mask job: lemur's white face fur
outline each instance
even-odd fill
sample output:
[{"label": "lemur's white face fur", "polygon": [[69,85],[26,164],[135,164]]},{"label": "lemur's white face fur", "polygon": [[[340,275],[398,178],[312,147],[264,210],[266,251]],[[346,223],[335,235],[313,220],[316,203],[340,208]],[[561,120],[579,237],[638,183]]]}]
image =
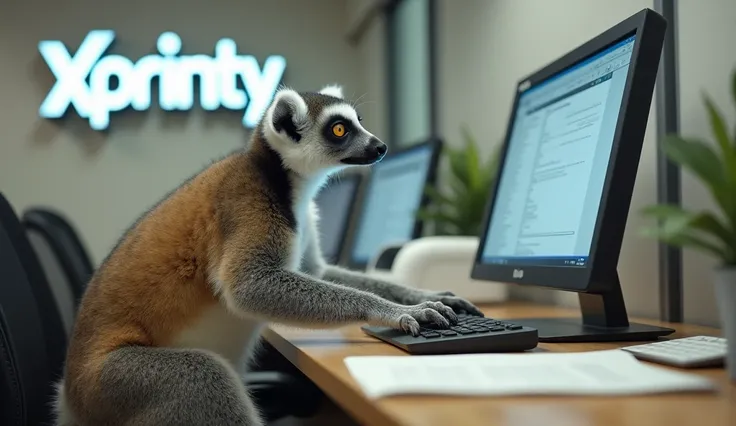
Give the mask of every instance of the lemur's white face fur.
[{"label": "lemur's white face fur", "polygon": [[299,92],[286,88],[280,89],[264,115],[263,124],[264,136],[272,148],[280,155],[285,166],[305,178],[355,165],[369,165],[381,160],[387,151],[387,146],[361,125],[361,120],[353,106],[343,98],[341,87],[332,85],[324,88],[317,93]]}]

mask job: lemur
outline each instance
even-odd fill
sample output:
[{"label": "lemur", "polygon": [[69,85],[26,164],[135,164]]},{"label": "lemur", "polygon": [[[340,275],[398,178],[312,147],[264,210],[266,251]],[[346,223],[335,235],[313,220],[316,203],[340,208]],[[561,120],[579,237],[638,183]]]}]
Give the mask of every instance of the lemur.
[{"label": "lemur", "polygon": [[69,344],[63,379],[59,382],[56,402],[57,424],[67,426],[263,425],[263,421],[244,384],[241,370],[260,331],[268,323],[324,328],[360,323],[393,327],[417,335],[420,322],[432,322],[445,326],[457,321],[456,311],[482,315],[472,303],[449,292],[429,292],[371,278],[364,274],[325,264],[318,243],[318,212],[313,198],[329,176],[347,167],[372,165],[386,154],[388,146],[363,127],[353,105],[343,98],[341,86],[330,85],[317,92],[302,92],[280,87],[251,137],[249,146],[218,160],[177,188],[141,217],[124,235],[92,277],[82,299]]}]

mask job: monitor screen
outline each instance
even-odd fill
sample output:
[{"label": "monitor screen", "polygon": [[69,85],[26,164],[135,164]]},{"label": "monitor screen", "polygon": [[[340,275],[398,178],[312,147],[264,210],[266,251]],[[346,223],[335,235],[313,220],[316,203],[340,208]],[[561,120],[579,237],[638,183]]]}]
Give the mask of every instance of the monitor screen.
[{"label": "monitor screen", "polygon": [[352,262],[356,264],[364,264],[377,255],[383,246],[413,240],[416,221],[416,212],[420,206],[437,145],[430,142],[390,156],[372,167],[371,178],[363,203],[361,216],[352,249]]},{"label": "monitor screen", "polygon": [[526,88],[518,97],[494,204],[480,261],[486,264],[512,265],[586,267],[590,253],[620,109],[624,93],[635,40],[632,36],[548,78]]},{"label": "monitor screen", "polygon": [[338,262],[342,245],[347,229],[354,201],[354,197],[359,185],[359,175],[337,177],[321,190],[315,198],[320,213],[319,228],[319,238],[321,251],[326,261],[333,264]]}]

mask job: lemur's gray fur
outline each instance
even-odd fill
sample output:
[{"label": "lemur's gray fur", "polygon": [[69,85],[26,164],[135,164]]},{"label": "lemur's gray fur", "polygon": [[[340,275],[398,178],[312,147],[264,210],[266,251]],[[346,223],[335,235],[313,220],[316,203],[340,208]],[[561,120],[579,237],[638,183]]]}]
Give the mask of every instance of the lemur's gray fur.
[{"label": "lemur's gray fur", "polygon": [[187,425],[217,425],[248,426],[260,423],[258,411],[248,396],[243,381],[227,364],[210,353],[195,349],[150,348],[146,347],[125,347],[115,351],[110,355],[102,374],[99,398],[101,411],[115,414],[118,419],[128,419],[124,424],[132,426]]},{"label": "lemur's gray fur", "polygon": [[[237,155],[262,155],[258,160],[271,181],[263,190],[272,204],[269,216],[262,219],[292,230],[290,238],[273,231],[258,248],[238,251],[249,256],[247,261],[224,254],[207,278],[222,303],[189,327],[169,348],[130,343],[113,350],[106,358],[96,383],[85,382],[82,373],[68,379],[59,388],[57,407],[60,426],[164,426],[168,425],[257,426],[264,424],[241,381],[242,368],[255,337],[268,322],[314,327],[333,327],[356,323],[368,323],[399,328],[416,335],[421,321],[447,325],[458,320],[455,311],[483,315],[472,303],[449,292],[434,292],[406,287],[325,263],[318,244],[318,214],[313,197],[331,174],[350,165],[367,165],[380,159],[382,142],[363,128],[353,107],[342,99],[341,88],[329,86],[317,94],[299,93],[282,88],[265,114],[256,136],[269,145],[262,153]],[[230,225],[240,220],[225,198],[218,207],[224,243],[236,245],[249,237]],[[343,143],[329,143],[323,131],[335,116],[345,121],[353,134]],[[91,339],[83,335],[73,340],[70,353],[80,352],[74,360],[78,364],[86,364],[84,344]],[[279,178],[291,188],[285,194],[279,186]],[[92,315],[104,316],[104,313],[89,313],[85,320],[93,324]],[[94,387],[95,391],[84,393],[84,386]]]}]

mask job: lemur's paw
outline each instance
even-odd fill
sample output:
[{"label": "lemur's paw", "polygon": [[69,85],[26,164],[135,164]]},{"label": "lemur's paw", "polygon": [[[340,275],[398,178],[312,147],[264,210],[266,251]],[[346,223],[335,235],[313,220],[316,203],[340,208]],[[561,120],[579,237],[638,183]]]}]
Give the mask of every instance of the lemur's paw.
[{"label": "lemur's paw", "polygon": [[446,306],[440,302],[433,302],[427,301],[416,305],[406,306],[400,306],[398,310],[390,316],[388,322],[391,327],[400,329],[415,336],[419,333],[420,323],[429,324],[435,324],[442,328],[447,328],[452,324],[456,324],[458,320],[457,316],[450,307]]},{"label": "lemur's paw", "polygon": [[398,328],[406,333],[410,334],[415,337],[419,335],[420,328],[419,324],[412,316],[407,314],[402,314],[398,319]]},{"label": "lemur's paw", "polygon": [[432,322],[442,326],[447,327],[451,324],[457,324],[458,318],[452,308],[439,301],[426,301],[416,305],[416,308],[420,310],[420,318],[415,317],[421,322]]},{"label": "lemur's paw", "polygon": [[466,299],[457,296],[453,293],[449,291],[443,291],[441,292],[427,292],[423,295],[425,300],[442,302],[441,303],[450,307],[455,313],[466,313],[471,315],[484,316],[484,315],[480,309]]}]

